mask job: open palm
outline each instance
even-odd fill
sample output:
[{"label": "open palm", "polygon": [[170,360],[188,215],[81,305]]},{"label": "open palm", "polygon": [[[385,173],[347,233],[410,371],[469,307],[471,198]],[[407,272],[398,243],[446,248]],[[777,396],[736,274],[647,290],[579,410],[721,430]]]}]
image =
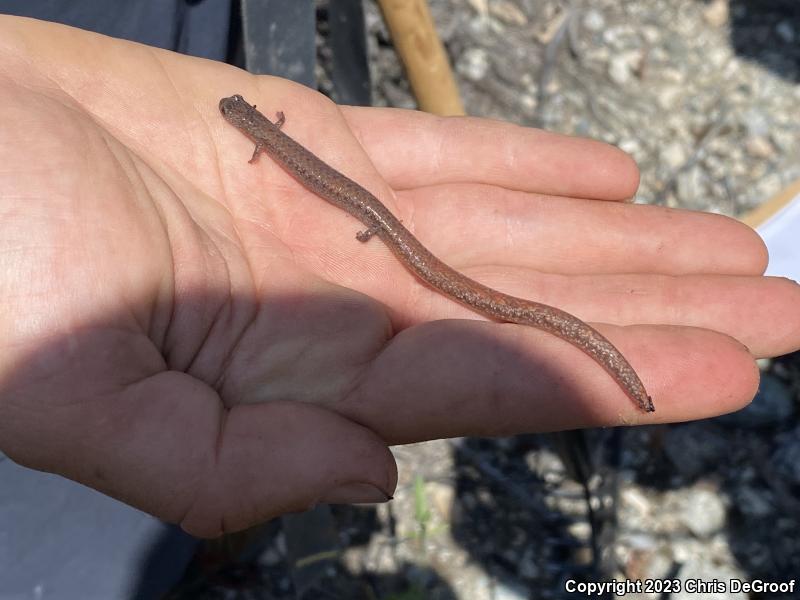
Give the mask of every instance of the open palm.
[{"label": "open palm", "polygon": [[[752,357],[781,353],[799,346],[796,285],[762,277],[764,248],[752,232],[728,218],[620,203],[635,191],[637,171],[627,156],[605,145],[474,119],[438,119],[415,112],[337,107],[314,92],[278,79],[256,78],[230,67],[32,20],[0,17],[0,301],[0,448],[20,464],[63,474],[183,526],[196,535],[215,535],[323,501],[378,501],[391,495],[397,474],[387,445],[457,435],[496,435],[604,424],[685,420],[733,410],[751,400],[758,378]],[[532,328],[487,322],[418,283],[379,241],[356,242],[357,221],[308,192],[266,158],[249,166],[251,144],[219,116],[218,99],[238,92],[266,113],[287,112],[286,132],[385,201],[413,232],[445,261],[491,287],[566,309],[600,328],[636,366],[656,403],[656,414],[641,414],[602,369],[572,346]]]}]

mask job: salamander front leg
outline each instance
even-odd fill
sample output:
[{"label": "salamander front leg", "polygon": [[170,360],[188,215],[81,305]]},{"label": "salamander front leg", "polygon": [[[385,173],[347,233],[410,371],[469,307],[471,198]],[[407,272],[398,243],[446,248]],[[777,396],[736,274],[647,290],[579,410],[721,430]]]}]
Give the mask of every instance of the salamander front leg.
[{"label": "salamander front leg", "polygon": [[[261,142],[256,142],[256,145],[253,154],[251,158],[248,162],[252,164],[257,160],[259,154],[265,150],[265,145]],[[285,115],[282,111],[278,111],[276,114],[277,121],[274,124],[279,130],[286,121]]]},{"label": "salamander front leg", "polygon": [[264,144],[260,142],[256,142],[252,157],[248,162],[251,164],[256,162],[258,158],[259,154],[265,150]]}]

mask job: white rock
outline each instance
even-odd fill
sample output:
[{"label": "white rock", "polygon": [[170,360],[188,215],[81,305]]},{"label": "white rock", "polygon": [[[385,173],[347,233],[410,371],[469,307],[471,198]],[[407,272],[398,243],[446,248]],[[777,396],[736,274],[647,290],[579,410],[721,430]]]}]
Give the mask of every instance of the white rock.
[{"label": "white rock", "polygon": [[473,81],[478,81],[483,79],[489,70],[490,64],[488,53],[484,48],[473,47],[468,49],[462,54],[457,63],[456,68],[458,72]]},{"label": "white rock", "polygon": [[675,108],[678,101],[681,97],[685,88],[681,86],[671,85],[663,86],[657,91],[657,101],[660,107],[665,110],[670,110]]},{"label": "white rock", "polygon": [[645,495],[637,488],[630,487],[623,490],[621,494],[620,498],[625,508],[632,511],[639,517],[645,517],[652,513],[651,504]]},{"label": "white rock", "polygon": [[772,145],[769,140],[762,136],[750,136],[745,142],[745,147],[749,155],[755,158],[768,158],[774,154],[774,150]]},{"label": "white rock", "polygon": [[585,14],[583,20],[583,26],[587,29],[595,32],[603,30],[606,25],[605,19],[601,11],[590,9]]},{"label": "white rock", "polygon": [[519,584],[505,583],[498,583],[494,589],[493,600],[526,600],[529,598],[528,591],[525,587]]},{"label": "white rock", "polygon": [[704,488],[695,488],[684,491],[679,501],[680,508],[679,519],[692,533],[699,537],[708,537],[719,530],[724,526],[726,518],[726,507],[718,492]]},{"label": "white rock", "polygon": [[682,144],[676,141],[672,141],[664,146],[660,151],[660,159],[663,164],[670,169],[674,169],[684,164],[687,158],[687,153]]},{"label": "white rock", "polygon": [[609,64],[608,71],[609,76],[613,82],[619,85],[625,85],[631,80],[633,73],[629,59],[626,55],[618,54],[611,58],[611,60]]},{"label": "white rock", "polygon": [[707,5],[703,12],[704,18],[708,24],[714,27],[721,27],[727,23],[729,16],[729,4],[728,0],[714,0],[709,4]]}]

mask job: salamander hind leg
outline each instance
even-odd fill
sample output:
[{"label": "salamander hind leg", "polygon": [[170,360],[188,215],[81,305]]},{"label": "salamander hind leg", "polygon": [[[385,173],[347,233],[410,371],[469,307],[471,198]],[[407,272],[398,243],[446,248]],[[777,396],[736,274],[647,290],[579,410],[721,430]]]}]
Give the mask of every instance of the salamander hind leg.
[{"label": "salamander hind leg", "polygon": [[364,243],[370,240],[373,236],[377,234],[380,228],[376,226],[375,227],[371,227],[363,231],[359,231],[356,235],[356,239],[361,242]]},{"label": "salamander hind leg", "polygon": [[282,111],[277,111],[276,114],[277,121],[273,124],[279,129],[282,127],[286,120],[285,115]]}]

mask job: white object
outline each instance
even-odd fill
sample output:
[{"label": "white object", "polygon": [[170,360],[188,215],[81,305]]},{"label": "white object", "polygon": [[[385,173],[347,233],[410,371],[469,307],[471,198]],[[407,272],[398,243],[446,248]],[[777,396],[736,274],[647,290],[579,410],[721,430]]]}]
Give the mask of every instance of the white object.
[{"label": "white object", "polygon": [[769,251],[769,263],[766,274],[770,275],[787,277],[800,283],[800,191],[787,204],[757,227],[757,231],[765,242]]}]

